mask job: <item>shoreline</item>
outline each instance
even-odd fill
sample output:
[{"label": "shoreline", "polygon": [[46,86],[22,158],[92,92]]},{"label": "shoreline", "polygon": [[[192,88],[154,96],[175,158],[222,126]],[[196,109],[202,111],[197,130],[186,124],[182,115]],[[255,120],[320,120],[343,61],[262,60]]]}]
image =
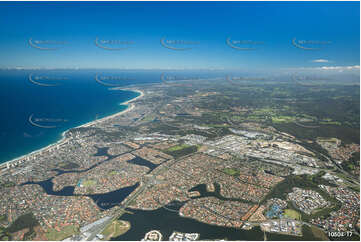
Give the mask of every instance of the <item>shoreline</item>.
[{"label": "shoreline", "polygon": [[136,106],[130,102],[132,102],[137,100],[143,97],[144,96],[144,92],[140,90],[136,89],[127,88],[125,89],[120,89],[118,90],[123,90],[132,91],[140,94],[136,97],[127,101],[121,103],[118,105],[129,105],[126,109],[111,115],[104,117],[100,119],[88,122],[81,125],[70,128],[66,130],[61,133],[61,139],[42,148],[38,149],[26,154],[4,162],[0,164],[0,169],[6,168],[13,164],[10,163],[16,162],[15,163],[15,165],[20,164],[23,162],[30,156],[36,155],[40,153],[49,149],[55,148],[56,146],[61,145],[67,140],[65,136],[65,135],[70,129],[77,128],[88,127],[102,122],[123,114],[130,111]]},{"label": "shoreline", "polygon": [[[122,111],[116,113],[112,115],[107,116],[100,119],[89,122],[79,126],[73,128],[77,128],[88,127],[104,121],[115,117],[123,114],[127,112],[132,110],[134,107],[133,103],[129,105],[128,104],[131,102],[135,101],[138,99],[143,97],[144,95],[145,94],[141,91],[136,89],[119,89],[122,90],[129,90],[134,92],[141,93],[138,96],[125,102],[119,104],[121,105],[128,105],[129,106],[126,109]],[[64,131],[64,135],[65,133],[67,131]]]}]

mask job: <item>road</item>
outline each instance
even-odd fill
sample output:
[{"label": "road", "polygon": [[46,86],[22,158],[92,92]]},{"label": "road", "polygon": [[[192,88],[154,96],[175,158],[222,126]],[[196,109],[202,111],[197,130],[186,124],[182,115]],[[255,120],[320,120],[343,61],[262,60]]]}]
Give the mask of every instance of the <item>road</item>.
[{"label": "road", "polygon": [[[128,206],[133,201],[150,185],[149,182],[152,179],[146,179],[149,181],[143,181],[145,180],[141,179],[140,185],[138,189],[134,192],[136,193],[131,194],[125,202],[121,205],[120,205],[118,210],[117,211],[110,220],[103,224],[102,225],[104,226],[99,226],[99,228],[92,232],[91,236],[88,237],[87,241],[89,241],[95,238],[96,234],[100,233],[110,224],[116,219],[123,215],[126,211],[125,210]],[[154,178],[164,169],[157,169],[152,175],[153,179]]]}]

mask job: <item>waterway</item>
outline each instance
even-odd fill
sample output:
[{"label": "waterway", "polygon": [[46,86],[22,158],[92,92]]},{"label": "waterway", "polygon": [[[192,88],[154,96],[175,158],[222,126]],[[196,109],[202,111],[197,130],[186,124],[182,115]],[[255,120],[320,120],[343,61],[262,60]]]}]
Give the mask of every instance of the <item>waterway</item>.
[{"label": "waterway", "polygon": [[[20,185],[36,184],[42,187],[45,193],[49,195],[60,196],[86,196],[91,198],[101,210],[106,210],[118,205],[138,187],[140,183],[137,183],[131,186],[121,188],[117,190],[106,193],[100,194],[92,194],[80,195],[74,194],[75,186],[67,186],[62,189],[58,191],[53,191],[54,184],[52,180],[57,176],[66,173],[82,173],[87,171],[107,161],[120,155],[113,156],[108,154],[109,147],[101,147],[103,148],[96,147],[98,152],[92,156],[107,156],[107,159],[99,162],[86,169],[82,170],[70,170],[54,169],[57,173],[56,175],[46,180],[36,182],[32,181],[27,182]],[[136,157],[137,161],[133,161],[143,164],[149,165],[145,160],[139,157]],[[151,162],[148,163],[152,164]]]},{"label": "waterway", "polygon": [[[254,240],[259,241],[264,239],[264,232],[257,226],[250,230],[245,230],[220,226],[206,224],[193,219],[180,216],[177,212],[170,211],[164,208],[160,208],[155,210],[149,211],[133,209],[126,209],[131,213],[125,213],[118,219],[129,221],[131,224],[131,230],[122,235],[111,240],[117,241],[121,240],[126,241],[138,241],[144,238],[145,233],[151,230],[159,230],[163,236],[163,240],[168,240],[170,235],[175,231],[187,233],[200,233],[200,240],[219,240],[223,239],[228,240]],[[303,237],[286,235],[266,233],[267,239],[272,240],[290,241],[295,240],[312,240],[316,241],[320,239],[315,237],[307,226],[303,226]],[[175,209],[177,205],[172,208]]]},{"label": "waterway", "polygon": [[128,160],[127,163],[137,165],[146,167],[150,169],[148,172],[149,173],[157,167],[160,166],[152,163],[153,162],[151,162],[140,157],[137,157],[131,160]]}]

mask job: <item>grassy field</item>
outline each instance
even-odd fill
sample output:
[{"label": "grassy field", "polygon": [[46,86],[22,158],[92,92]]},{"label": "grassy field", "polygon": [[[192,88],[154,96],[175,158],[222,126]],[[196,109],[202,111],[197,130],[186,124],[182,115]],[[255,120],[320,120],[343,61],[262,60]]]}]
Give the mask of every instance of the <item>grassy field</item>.
[{"label": "grassy field", "polygon": [[186,148],[191,147],[191,145],[183,144],[182,145],[178,145],[168,148],[167,151],[172,152],[181,150]]},{"label": "grassy field", "polygon": [[163,151],[166,153],[174,157],[174,158],[178,158],[189,154],[197,151],[199,147],[190,145],[184,144],[180,145],[177,145],[169,148]]},{"label": "grassy field", "polygon": [[272,122],[275,123],[287,123],[294,122],[296,120],[295,117],[287,116],[272,116]]},{"label": "grassy field", "polygon": [[82,185],[85,187],[90,187],[95,185],[97,183],[95,182],[97,181],[93,180],[89,179],[91,180],[87,180],[83,182],[82,181]]},{"label": "grassy field", "polygon": [[318,123],[321,123],[319,124],[330,125],[339,125],[340,127],[341,123],[342,122],[334,121],[322,121]]},{"label": "grassy field", "polygon": [[285,215],[286,216],[293,219],[297,220],[301,220],[301,214],[296,211],[292,209],[285,209],[284,213]]},{"label": "grassy field", "polygon": [[11,233],[17,232],[26,228],[31,229],[39,225],[39,224],[33,213],[29,213],[19,216],[7,229],[7,231]]},{"label": "grassy field", "polygon": [[63,227],[61,231],[59,233],[57,230],[53,229],[48,230],[47,234],[46,232],[46,237],[49,239],[47,240],[56,241],[62,240],[71,236],[77,233],[78,233],[78,229],[76,226],[72,225],[68,225],[68,226]]},{"label": "grassy field", "polygon": [[108,175],[113,176],[113,175],[117,175],[119,173],[116,171],[112,171],[108,173]]},{"label": "grassy field", "polygon": [[337,138],[333,138],[321,137],[317,137],[317,141],[320,142],[330,142],[337,143],[338,141],[338,139]]},{"label": "grassy field", "polygon": [[156,117],[156,115],[154,114],[149,114],[151,115],[147,115],[147,116],[143,118],[143,121],[153,121]]},{"label": "grassy field", "polygon": [[325,233],[320,229],[314,226],[311,226],[311,229],[313,236],[322,241],[328,241],[329,239]]},{"label": "grassy field", "polygon": [[230,168],[225,168],[223,171],[229,175],[233,176],[237,176],[241,173],[236,169]]},{"label": "grassy field", "polygon": [[103,231],[102,234],[104,235],[105,239],[106,240],[110,240],[110,238],[115,237],[117,237],[127,232],[130,228],[131,227],[129,221],[115,220],[107,226]]}]

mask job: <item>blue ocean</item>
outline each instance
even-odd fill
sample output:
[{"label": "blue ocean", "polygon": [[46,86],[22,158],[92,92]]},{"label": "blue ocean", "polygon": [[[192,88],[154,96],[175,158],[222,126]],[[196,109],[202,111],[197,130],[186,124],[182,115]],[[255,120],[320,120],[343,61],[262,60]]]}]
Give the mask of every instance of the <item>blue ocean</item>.
[{"label": "blue ocean", "polygon": [[1,118],[0,123],[0,163],[10,160],[53,143],[60,139],[62,132],[70,128],[75,127],[102,117],[110,115],[126,109],[126,105],[120,104],[134,98],[140,94],[127,90],[110,90],[116,86],[125,86],[136,83],[159,82],[159,74],[153,73],[116,72],[82,71],[33,71],[13,70],[9,71],[1,70],[0,75]]},{"label": "blue ocean", "polygon": [[187,78],[209,77],[208,73],[174,73],[158,71],[130,71],[70,70],[0,70],[0,96],[1,100],[0,141],[0,163],[13,159],[44,147],[59,140],[63,131],[124,110],[128,106],[120,104],[138,96],[139,93],[127,90],[112,90],[113,87],[127,87],[134,84],[144,84],[159,83],[163,81],[175,81]]}]

